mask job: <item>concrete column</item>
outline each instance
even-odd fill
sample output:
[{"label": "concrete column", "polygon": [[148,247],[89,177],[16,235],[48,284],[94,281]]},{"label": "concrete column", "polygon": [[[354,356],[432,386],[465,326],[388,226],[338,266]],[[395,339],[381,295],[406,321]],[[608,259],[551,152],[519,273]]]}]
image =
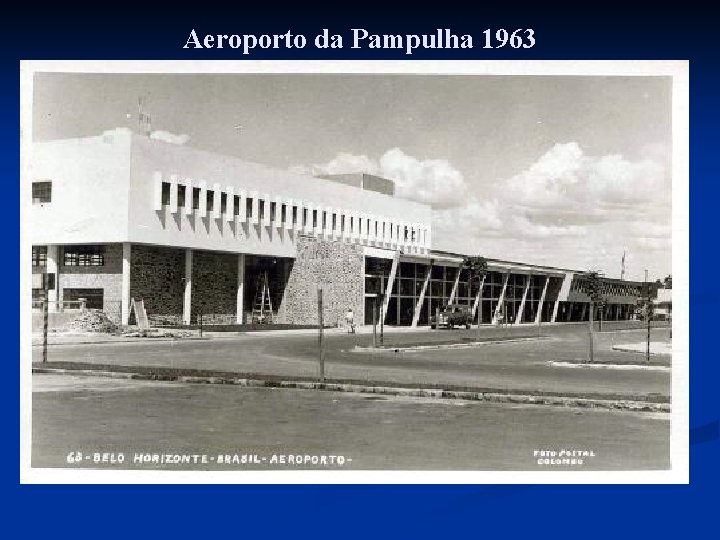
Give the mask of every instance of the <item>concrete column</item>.
[{"label": "concrete column", "polygon": [[433,262],[431,261],[427,268],[426,274],[421,292],[415,307],[415,310],[412,322],[411,327],[416,327],[421,313],[421,311],[429,284],[432,270]]},{"label": "concrete column", "polygon": [[448,304],[452,304],[454,301],[457,294],[458,284],[459,284],[459,280],[461,269],[461,267],[458,267],[457,270],[456,275],[448,302]]},{"label": "concrete column", "polygon": [[388,279],[386,286],[384,299],[383,303],[381,316],[383,321],[385,321],[386,317],[391,294],[397,270],[399,263],[400,255],[400,251],[397,251],[394,255],[390,273]]},{"label": "concrete column", "polygon": [[47,245],[46,266],[46,272],[48,275],[53,274],[55,275],[55,285],[53,289],[48,290],[48,312],[55,312],[57,309],[57,302],[59,299],[59,291],[60,289],[58,267],[59,247],[58,245]]},{"label": "concrete column", "polygon": [[[482,293],[484,285],[486,279],[486,275],[483,275],[479,288],[478,292],[475,298],[472,310],[472,317],[473,321],[477,320],[476,314],[482,300]],[[481,324],[482,320],[480,323]]]},{"label": "concrete column", "polygon": [[555,299],[551,321],[553,323],[557,322],[556,321],[557,316],[559,308],[559,304],[560,300],[559,299],[559,294],[556,300]]},{"label": "concrete column", "polygon": [[505,276],[501,293],[496,306],[495,313],[493,314],[492,323],[497,325],[498,321],[499,315],[504,303],[507,284],[509,279],[509,271]]},{"label": "concrete column", "polygon": [[522,299],[515,319],[514,324],[517,325],[521,324],[522,320],[527,296],[529,289],[532,276],[528,274],[526,277],[526,282],[524,290]]},{"label": "concrete column", "polygon": [[189,248],[185,250],[185,285],[183,303],[183,323],[188,325],[191,324],[192,318],[192,279],[193,257],[193,250]]},{"label": "concrete column", "polygon": [[121,300],[121,321],[122,325],[127,325],[129,321],[130,311],[130,288],[131,266],[131,244],[125,241],[122,245],[122,254],[123,258],[122,263],[122,282],[121,291],[122,295]]},{"label": "concrete column", "polygon": [[245,254],[238,254],[238,279],[237,286],[236,309],[236,324],[244,324],[244,318],[243,314],[244,306],[244,294],[245,272]]},{"label": "concrete column", "polygon": [[546,278],[538,305],[537,311],[535,319],[535,324],[540,324],[542,320],[542,311],[547,290],[550,276],[546,275]]}]

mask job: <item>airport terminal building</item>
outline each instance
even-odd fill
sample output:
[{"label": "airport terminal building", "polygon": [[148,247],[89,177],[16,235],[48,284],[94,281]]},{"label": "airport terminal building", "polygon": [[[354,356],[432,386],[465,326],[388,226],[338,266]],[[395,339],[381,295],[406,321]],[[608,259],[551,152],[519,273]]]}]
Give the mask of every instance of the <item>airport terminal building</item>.
[{"label": "airport terminal building", "polygon": [[[436,308],[449,304],[465,304],[485,324],[530,324],[576,322],[589,318],[589,299],[582,271],[490,259],[484,280],[471,279],[463,264],[468,254],[432,250],[431,207],[395,196],[393,181],[362,173],[318,178],[248,162],[241,159],[159,141],[118,128],[99,136],[34,143],[31,156],[32,206],[30,211],[33,273],[50,275],[49,308],[56,311],[82,298],[87,308],[100,309],[119,324],[132,323],[131,300],[142,300],[151,325],[195,324],[200,316],[205,324],[240,324],[260,321],[296,325],[318,324],[318,287],[323,289],[323,320],[327,324],[341,323],[348,308],[354,310],[356,322],[372,323],[375,304],[387,325],[427,325]],[[602,278],[602,287],[606,302],[594,315],[608,320],[633,319],[643,283]],[[33,299],[42,295],[38,279],[33,280]]]}]

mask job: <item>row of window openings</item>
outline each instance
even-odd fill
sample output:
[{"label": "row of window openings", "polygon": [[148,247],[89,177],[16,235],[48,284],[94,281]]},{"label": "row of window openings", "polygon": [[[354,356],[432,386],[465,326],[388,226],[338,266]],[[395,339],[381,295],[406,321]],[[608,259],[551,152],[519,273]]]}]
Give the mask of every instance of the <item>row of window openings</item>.
[{"label": "row of window openings", "polygon": [[[370,234],[370,220],[349,216],[349,230],[354,230],[355,226],[366,234]],[[328,211],[312,210],[312,229],[318,228],[318,221],[321,220],[321,229],[326,230],[328,222]],[[166,182],[162,182],[162,205],[169,205],[171,184]],[[206,210],[211,213],[214,209],[214,191],[206,189]],[[185,208],[186,186],[178,185],[178,208]],[[375,221],[374,226],[374,236],[386,237],[386,224]],[[417,231],[407,227],[403,227],[403,236],[405,241],[415,242]],[[193,209],[197,211],[200,207],[201,188],[193,188]],[[253,198],[246,196],[246,218],[253,219]],[[258,218],[261,222],[265,217],[266,200],[258,199]],[[237,217],[240,213],[241,196],[233,195],[233,215]],[[277,203],[269,202],[269,217],[272,222],[276,222],[277,212]],[[221,193],[220,204],[220,213],[227,214],[227,193]],[[301,225],[304,229],[308,225],[310,217],[308,209],[303,208]],[[298,206],[291,206],[291,220],[293,226],[298,224]],[[288,205],[281,203],[281,223],[287,223]],[[337,214],[330,213],[331,223],[331,230],[337,230]],[[340,215],[340,230],[343,234],[346,229],[346,215]],[[390,226],[388,231],[390,240],[395,238],[394,227]]]},{"label": "row of window openings", "polygon": [[[63,251],[63,266],[104,266],[105,262],[105,251],[103,246],[84,245],[86,246],[67,247]],[[47,246],[34,246],[32,249],[32,267],[43,267],[47,265]]]}]

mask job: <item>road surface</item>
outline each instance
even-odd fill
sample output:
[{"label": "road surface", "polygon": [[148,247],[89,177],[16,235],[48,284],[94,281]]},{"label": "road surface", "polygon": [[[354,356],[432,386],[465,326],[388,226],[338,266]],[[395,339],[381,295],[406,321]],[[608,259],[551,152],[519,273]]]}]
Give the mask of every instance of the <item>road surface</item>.
[{"label": "road surface", "polygon": [[[539,406],[515,406],[433,399],[395,398],[331,392],[120,380],[111,378],[33,374],[32,467],[168,469],[172,470],[315,469],[480,470],[583,470],[660,469],[669,468],[669,417],[665,415]],[[539,459],[559,459],[560,451],[593,453],[574,465],[538,464]],[[169,463],[153,463],[153,456],[167,455]],[[207,463],[182,463],[183,458],[201,460],[204,455]],[[544,457],[538,452],[557,452],[556,457]],[[218,456],[224,456],[230,463],[218,463]],[[243,459],[259,463],[242,463]]]}]

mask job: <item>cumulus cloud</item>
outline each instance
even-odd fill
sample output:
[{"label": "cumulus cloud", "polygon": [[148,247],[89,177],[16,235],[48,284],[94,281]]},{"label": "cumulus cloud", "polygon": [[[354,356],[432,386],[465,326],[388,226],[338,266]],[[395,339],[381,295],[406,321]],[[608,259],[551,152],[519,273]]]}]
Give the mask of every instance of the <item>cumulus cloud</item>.
[{"label": "cumulus cloud", "polygon": [[532,209],[565,209],[579,206],[590,214],[610,207],[635,205],[639,203],[654,203],[668,198],[670,192],[668,180],[664,166],[649,158],[631,161],[618,154],[599,156],[586,155],[576,142],[555,145],[524,171],[510,178],[506,182],[509,194],[516,203]]},{"label": "cumulus cloud", "polygon": [[382,176],[394,180],[396,187],[396,194],[400,197],[432,205],[435,208],[448,208],[458,206],[464,199],[467,192],[467,186],[461,172],[451,165],[446,159],[421,159],[408,155],[398,148],[393,148],[384,153],[378,161],[367,156],[347,153],[340,153],[325,164],[303,165],[292,167],[293,171],[315,176],[324,175],[355,173],[360,172]]},{"label": "cumulus cloud", "polygon": [[669,154],[662,145],[649,145],[635,160],[616,154],[594,156],[586,153],[577,142],[556,143],[524,170],[508,178],[500,178],[490,184],[470,187],[461,171],[446,159],[422,159],[407,154],[398,148],[389,149],[379,159],[342,152],[325,164],[295,167],[297,171],[315,175],[366,172],[395,180],[397,196],[429,204],[433,207],[434,242],[437,248],[470,252],[480,251],[489,256],[579,268],[602,267],[611,275],[619,274],[619,261],[624,249],[638,254],[637,265],[647,265],[646,256],[670,258],[671,229],[670,222],[671,184],[669,173]]},{"label": "cumulus cloud", "polygon": [[186,134],[174,134],[170,132],[161,130],[157,130],[150,133],[150,139],[158,140],[172,144],[180,145],[184,145],[190,140],[190,136]]}]

